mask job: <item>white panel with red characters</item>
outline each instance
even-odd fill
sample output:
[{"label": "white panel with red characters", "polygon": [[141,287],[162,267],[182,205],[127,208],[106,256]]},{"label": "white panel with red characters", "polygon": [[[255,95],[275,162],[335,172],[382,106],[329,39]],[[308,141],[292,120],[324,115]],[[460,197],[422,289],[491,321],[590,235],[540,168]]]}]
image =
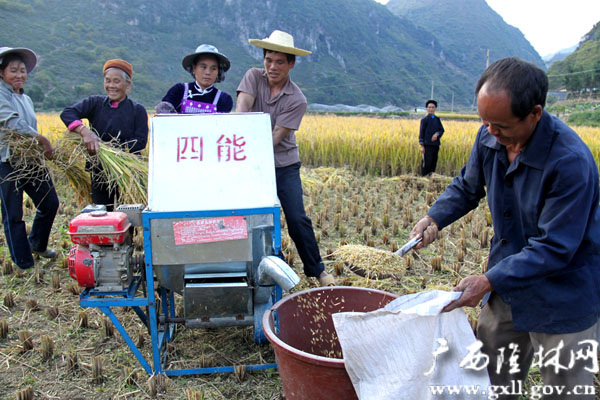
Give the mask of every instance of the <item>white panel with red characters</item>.
[{"label": "white panel with red characters", "polygon": [[240,209],[272,207],[278,204],[276,192],[275,171],[270,116],[263,113],[232,113],[228,114],[161,114],[152,118],[149,145],[148,211],[194,211]]}]

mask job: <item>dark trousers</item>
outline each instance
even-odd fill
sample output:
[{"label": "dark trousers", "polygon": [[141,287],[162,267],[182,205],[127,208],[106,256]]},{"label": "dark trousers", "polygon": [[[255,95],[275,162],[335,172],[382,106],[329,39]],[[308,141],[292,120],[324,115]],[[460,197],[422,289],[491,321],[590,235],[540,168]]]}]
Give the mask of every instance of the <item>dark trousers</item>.
[{"label": "dark trousers", "polygon": [[435,172],[436,167],[438,158],[439,146],[433,146],[425,145],[425,153],[423,157],[421,168],[421,176],[425,176],[431,173]]},{"label": "dark trousers", "polygon": [[117,201],[119,193],[117,187],[111,187],[106,183],[106,179],[101,169],[97,167],[93,167],[90,172],[91,178],[91,191],[93,204],[100,205],[105,205],[108,211],[113,211],[115,205]]},{"label": "dark trousers", "polygon": [[[31,250],[40,251],[45,251],[47,247],[52,225],[58,209],[59,201],[51,179],[44,170],[39,179],[17,180],[5,180],[14,170],[8,162],[0,162],[0,195],[2,218],[6,240],[13,262],[22,269],[29,268],[35,265]],[[29,236],[27,236],[26,225],[23,219],[23,192],[27,193],[37,208]]]},{"label": "dark trousers", "polygon": [[304,266],[305,275],[311,277],[318,277],[324,270],[324,268],[313,229],[311,220],[306,215],[302,197],[303,195],[302,186],[300,176],[300,162],[284,167],[276,168],[276,176],[277,192],[286,220],[290,236],[294,242]]}]

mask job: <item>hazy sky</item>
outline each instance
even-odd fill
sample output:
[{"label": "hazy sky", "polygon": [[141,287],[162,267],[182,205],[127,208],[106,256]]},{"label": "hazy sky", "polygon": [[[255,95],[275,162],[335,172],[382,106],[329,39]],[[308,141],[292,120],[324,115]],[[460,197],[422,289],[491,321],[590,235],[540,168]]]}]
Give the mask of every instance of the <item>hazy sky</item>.
[{"label": "hazy sky", "polygon": [[[486,0],[489,6],[502,16],[507,23],[520,29],[527,39],[542,57],[550,53],[578,44],[581,37],[591,30],[595,23],[600,22],[600,0]],[[385,4],[390,0],[374,0]]]}]

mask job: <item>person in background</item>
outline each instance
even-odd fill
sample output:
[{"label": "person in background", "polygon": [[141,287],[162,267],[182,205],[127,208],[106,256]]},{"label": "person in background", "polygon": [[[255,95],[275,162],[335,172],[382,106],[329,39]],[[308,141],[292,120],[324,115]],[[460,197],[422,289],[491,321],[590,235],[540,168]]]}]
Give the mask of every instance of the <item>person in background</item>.
[{"label": "person in background", "polygon": [[321,286],[335,286],[335,279],[325,271],[311,222],[305,212],[302,196],[302,185],[299,171],[301,166],[295,132],[299,127],[307,106],[307,101],[300,89],[289,77],[290,70],[295,66],[295,56],[311,55],[311,52],[294,47],[293,37],[288,33],[276,30],[266,39],[248,39],[251,44],[263,49],[264,60],[264,68],[252,68],[247,71],[237,89],[236,112],[264,112],[270,114],[275,158],[277,192],[288,226],[288,230],[303,263],[306,276],[317,278]]},{"label": "person in background", "polygon": [[[46,158],[51,159],[53,155],[53,149],[49,140],[37,132],[37,122],[32,100],[24,92],[24,86],[28,76],[37,64],[37,56],[33,51],[23,48],[0,47],[0,195],[2,218],[7,246],[13,262],[21,269],[31,268],[34,264],[32,252],[44,258],[56,258],[56,252],[47,246],[51,230],[59,205],[59,201],[50,175],[45,168],[34,178],[10,179],[15,171],[11,165],[11,150],[7,140],[8,131],[35,138],[42,148]],[[27,235],[22,206],[23,192],[27,193],[37,209],[29,235]]]},{"label": "person in background", "polygon": [[[584,387],[594,388],[594,374],[597,370],[598,320],[600,313],[600,197],[598,168],[589,148],[571,128],[544,110],[548,85],[547,75],[539,67],[516,58],[504,58],[490,65],[481,76],[476,87],[478,111],[483,123],[478,132],[467,164],[410,233],[424,239],[417,247],[425,246],[436,239],[438,231],[478,206],[480,200],[487,196],[494,227],[486,273],[464,278],[454,290],[462,292],[461,297],[447,306],[444,311],[466,306],[474,307],[484,299],[477,327],[477,336],[483,345],[481,352],[490,358],[487,366],[492,386],[523,386],[535,353],[545,387],[565,389],[543,399],[595,399]],[[500,395],[501,399],[519,399],[518,394]]]},{"label": "person in background", "polygon": [[230,69],[230,61],[224,54],[220,53],[216,47],[208,44],[202,44],[197,47],[195,52],[184,57],[182,61],[182,67],[194,77],[194,81],[187,83],[178,83],[171,87],[160,103],[156,107],[156,113],[175,113],[186,114],[209,113],[229,113],[233,106],[233,100],[229,94],[218,89],[214,86],[215,82],[224,82],[226,72]]},{"label": "person in background", "polygon": [[435,171],[437,163],[440,144],[440,139],[444,132],[444,129],[440,119],[435,114],[437,107],[437,102],[434,100],[428,100],[426,103],[426,107],[428,115],[421,119],[420,128],[419,141],[420,149],[422,156],[421,175],[425,176]]},{"label": "person in background", "polygon": [[[139,153],[146,147],[148,135],[148,116],[144,107],[128,98],[132,88],[132,80],[133,70],[131,64],[121,59],[112,59],[105,62],[102,70],[106,95],[92,95],[63,110],[60,117],[69,130],[80,134],[90,154],[97,154],[99,146],[99,140],[106,141],[116,141],[131,153]],[[113,210],[118,198],[118,190],[107,183],[103,173],[98,166],[91,167],[88,163],[87,167],[91,174],[92,203],[106,205],[108,211]],[[84,125],[81,119],[88,119],[90,127]]]}]

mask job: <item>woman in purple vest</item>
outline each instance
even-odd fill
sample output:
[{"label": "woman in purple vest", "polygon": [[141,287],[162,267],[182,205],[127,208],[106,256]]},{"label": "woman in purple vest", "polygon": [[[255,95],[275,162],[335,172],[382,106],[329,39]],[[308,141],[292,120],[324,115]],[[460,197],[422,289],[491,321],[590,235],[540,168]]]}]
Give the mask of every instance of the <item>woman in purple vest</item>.
[{"label": "woman in purple vest", "polygon": [[229,113],[233,106],[232,96],[214,87],[214,82],[222,82],[225,78],[225,73],[230,69],[230,61],[224,54],[220,53],[216,47],[206,44],[200,44],[195,52],[184,57],[182,61],[182,67],[193,76],[195,81],[188,83],[178,83],[171,87],[160,103],[156,107],[156,113],[175,113],[186,114],[209,113]]}]

